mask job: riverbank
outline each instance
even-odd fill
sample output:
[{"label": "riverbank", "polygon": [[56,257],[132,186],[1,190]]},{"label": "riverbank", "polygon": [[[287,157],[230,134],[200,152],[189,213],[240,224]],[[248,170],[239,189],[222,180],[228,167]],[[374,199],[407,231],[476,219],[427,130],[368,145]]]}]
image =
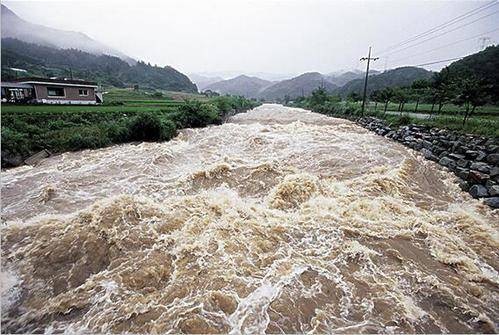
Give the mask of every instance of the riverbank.
[{"label": "riverbank", "polygon": [[390,126],[385,121],[372,117],[363,117],[356,120],[357,123],[381,136],[392,139],[418,151],[422,152],[425,158],[434,161],[447,168],[459,177],[461,189],[468,192],[475,198],[484,198],[484,203],[494,208],[499,208],[499,140],[497,139],[467,134],[461,134],[453,131],[421,125],[412,124],[401,126]]},{"label": "riverbank", "polygon": [[184,101],[162,100],[113,100],[111,105],[95,106],[84,106],[64,105],[58,106],[36,105],[2,105],[2,135],[1,168],[8,168],[36,162],[38,157],[46,157],[51,154],[106,147],[111,145],[137,141],[167,141],[174,137],[181,128],[202,127],[212,124],[220,124],[229,116],[256,107],[258,103],[243,98],[226,96],[213,98],[205,101],[193,100]]}]

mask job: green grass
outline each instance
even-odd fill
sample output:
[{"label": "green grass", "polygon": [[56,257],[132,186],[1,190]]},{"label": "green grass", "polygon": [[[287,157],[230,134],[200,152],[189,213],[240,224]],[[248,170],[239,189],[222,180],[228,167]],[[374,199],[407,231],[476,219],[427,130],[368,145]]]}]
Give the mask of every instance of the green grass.
[{"label": "green grass", "polygon": [[409,124],[409,123],[413,124],[426,125],[431,127],[444,128],[459,132],[460,133],[473,134],[491,137],[499,137],[499,116],[489,115],[475,115],[468,119],[464,126],[462,125],[463,117],[459,115],[440,115],[425,119],[412,117],[406,113],[402,113],[402,115],[398,115],[389,114],[385,115],[381,112],[375,113],[371,112],[366,115],[371,115],[385,120],[390,124],[394,125]]},{"label": "green grass", "polygon": [[116,106],[98,105],[94,106],[88,105],[89,106],[77,105],[2,105],[2,113],[72,113],[76,112],[95,113],[118,112],[137,112],[156,111],[160,109],[176,109],[180,103],[170,104],[167,103],[163,104],[160,103],[156,104],[147,104],[134,103]]},{"label": "green grass", "polygon": [[[499,117],[499,106],[487,105],[489,106],[482,106],[476,108],[475,115],[490,115]],[[439,115],[462,115],[464,111],[464,108],[456,105],[451,104],[447,104],[443,106],[443,107]],[[416,113],[426,114],[430,114],[432,105],[430,104],[419,104],[418,108]],[[415,112],[416,103],[406,103],[404,106],[404,112]],[[398,103],[389,103],[386,111],[393,111],[398,112]],[[377,107],[377,111],[384,111],[384,104],[378,103]],[[375,103],[371,102],[370,101],[369,106],[369,110],[374,110]],[[435,105],[433,114],[437,114],[438,109],[438,105]]]}]

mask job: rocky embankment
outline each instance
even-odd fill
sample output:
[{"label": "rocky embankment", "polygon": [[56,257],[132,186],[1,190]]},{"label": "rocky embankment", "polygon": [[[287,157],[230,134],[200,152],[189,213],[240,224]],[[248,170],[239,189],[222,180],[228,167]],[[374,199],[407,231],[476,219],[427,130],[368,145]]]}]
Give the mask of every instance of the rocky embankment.
[{"label": "rocky embankment", "polygon": [[460,178],[460,187],[471,194],[475,198],[483,198],[486,204],[494,208],[499,208],[499,140],[466,134],[461,134],[448,130],[419,125],[412,125],[397,127],[391,127],[381,120],[370,117],[358,119],[357,123],[379,135],[395,140],[415,150],[421,151],[425,158],[434,161],[450,170]]}]

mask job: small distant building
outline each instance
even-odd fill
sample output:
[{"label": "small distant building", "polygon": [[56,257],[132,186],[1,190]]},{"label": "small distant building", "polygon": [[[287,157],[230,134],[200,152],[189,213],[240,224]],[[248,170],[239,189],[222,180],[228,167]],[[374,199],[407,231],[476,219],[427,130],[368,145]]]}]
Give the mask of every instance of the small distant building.
[{"label": "small distant building", "polygon": [[97,91],[97,84],[93,82],[72,79],[38,78],[31,77],[29,78],[21,78],[6,82],[1,82],[1,96],[2,102],[21,103],[58,104],[93,104],[102,103],[102,94]]}]

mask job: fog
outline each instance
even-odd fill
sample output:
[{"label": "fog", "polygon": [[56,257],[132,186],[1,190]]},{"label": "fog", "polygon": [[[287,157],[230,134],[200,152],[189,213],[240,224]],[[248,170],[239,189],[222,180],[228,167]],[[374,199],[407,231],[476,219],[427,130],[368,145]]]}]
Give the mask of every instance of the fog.
[{"label": "fog", "polygon": [[[159,65],[170,65],[186,73],[253,73],[296,74],[308,71],[330,72],[345,69],[359,69],[365,67],[358,59],[367,55],[368,47],[372,44],[374,57],[379,52],[487,3],[479,1],[360,1],[292,0],[242,0],[182,1],[168,0],[164,1],[4,1],[3,3],[27,21],[67,30],[80,31],[134,58]],[[465,26],[411,48],[381,58],[373,64],[373,68],[381,70],[405,65],[416,65],[466,55],[480,50],[482,42],[478,37],[491,37],[485,44],[499,41],[496,19],[499,6],[496,5],[448,28]],[[438,69],[444,66],[445,62],[426,66],[427,69]]]}]

